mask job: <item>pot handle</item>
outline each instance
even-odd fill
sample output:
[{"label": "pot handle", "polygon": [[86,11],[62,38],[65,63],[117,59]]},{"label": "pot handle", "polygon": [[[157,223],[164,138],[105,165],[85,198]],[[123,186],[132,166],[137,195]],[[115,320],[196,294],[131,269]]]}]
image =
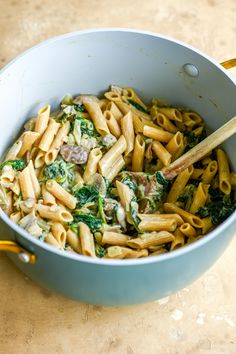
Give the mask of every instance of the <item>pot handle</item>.
[{"label": "pot handle", "polygon": [[36,261],[36,256],[33,254],[27,251],[22,247],[17,244],[16,242],[12,241],[10,241],[0,240],[0,251],[3,251],[12,252],[17,254],[19,259],[23,262],[26,263],[34,264]]},{"label": "pot handle", "polygon": [[225,69],[229,69],[235,67],[236,67],[236,58],[232,58],[234,59],[227,60],[221,63],[220,63]]}]

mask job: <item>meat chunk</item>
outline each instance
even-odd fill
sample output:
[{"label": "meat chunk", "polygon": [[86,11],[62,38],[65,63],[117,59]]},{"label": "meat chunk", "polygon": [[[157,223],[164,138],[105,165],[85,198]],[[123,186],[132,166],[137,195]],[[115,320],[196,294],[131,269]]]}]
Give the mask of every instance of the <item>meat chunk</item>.
[{"label": "meat chunk", "polygon": [[60,152],[63,158],[66,162],[71,162],[78,165],[81,164],[83,164],[87,162],[89,153],[89,150],[83,147],[74,145],[70,145],[64,144],[61,148]]}]

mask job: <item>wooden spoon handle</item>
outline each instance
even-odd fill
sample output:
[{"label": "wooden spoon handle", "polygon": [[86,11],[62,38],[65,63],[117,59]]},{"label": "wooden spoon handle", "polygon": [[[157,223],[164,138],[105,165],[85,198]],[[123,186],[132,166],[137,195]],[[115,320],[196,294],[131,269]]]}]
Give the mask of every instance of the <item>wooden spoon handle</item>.
[{"label": "wooden spoon handle", "polygon": [[209,136],[193,148],[172,163],[168,167],[164,167],[162,171],[166,179],[170,180],[174,178],[185,169],[194,163],[200,160],[205,155],[210,151],[219,145],[226,140],[231,136],[236,133],[236,116],[229,121]]}]

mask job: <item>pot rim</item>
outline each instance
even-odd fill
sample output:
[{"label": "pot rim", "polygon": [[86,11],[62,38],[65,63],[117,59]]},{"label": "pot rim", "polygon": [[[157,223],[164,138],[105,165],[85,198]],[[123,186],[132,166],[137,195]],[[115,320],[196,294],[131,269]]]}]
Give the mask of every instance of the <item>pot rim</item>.
[{"label": "pot rim", "polygon": [[[12,229],[28,241],[52,253],[80,262],[106,266],[117,266],[142,265],[159,262],[166,261],[176,257],[184,255],[189,252],[203,246],[215,238],[220,236],[223,231],[230,226],[235,219],[236,211],[235,211],[222,223],[215,229],[202,238],[191,244],[185,246],[178,249],[161,255],[134,259],[110,259],[94,258],[59,250],[52,246],[33,237],[25,230],[15,223],[0,209],[0,218]],[[172,38],[164,35],[149,31],[126,28],[106,27],[104,28],[93,28],[67,33],[48,39],[37,44],[18,55],[0,70],[0,76],[18,61],[28,55],[32,51],[43,48],[45,46],[49,45],[54,42],[67,38],[72,38],[80,35],[93,33],[106,32],[124,32],[145,35],[166,40],[177,44],[191,50],[205,58],[220,70],[236,85],[236,79],[232,78],[227,70],[219,64],[216,60],[194,47],[181,41]]]}]

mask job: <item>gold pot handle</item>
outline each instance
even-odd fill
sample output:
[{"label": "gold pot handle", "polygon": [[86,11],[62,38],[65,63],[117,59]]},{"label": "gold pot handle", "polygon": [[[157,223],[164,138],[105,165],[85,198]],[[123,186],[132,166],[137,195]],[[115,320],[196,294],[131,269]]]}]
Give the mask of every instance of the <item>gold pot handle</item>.
[{"label": "gold pot handle", "polygon": [[227,60],[221,63],[220,63],[225,69],[229,69],[235,67],[236,67],[236,58],[232,58],[234,59]]},{"label": "gold pot handle", "polygon": [[27,263],[34,264],[36,261],[36,256],[33,254],[27,251],[22,247],[17,244],[16,242],[12,241],[8,241],[0,240],[0,251],[4,251],[16,253],[18,256],[18,257],[22,262]]}]

